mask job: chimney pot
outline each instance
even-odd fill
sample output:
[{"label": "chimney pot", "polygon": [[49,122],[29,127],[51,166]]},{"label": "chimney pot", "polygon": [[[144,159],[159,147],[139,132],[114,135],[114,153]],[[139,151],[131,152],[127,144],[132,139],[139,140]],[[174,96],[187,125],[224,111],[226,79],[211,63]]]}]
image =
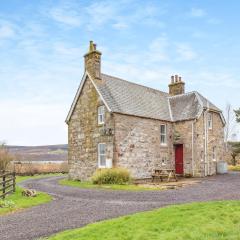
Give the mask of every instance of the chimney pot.
[{"label": "chimney pot", "polygon": [[175,75],[175,82],[178,82],[178,75]]},{"label": "chimney pot", "polygon": [[92,41],[90,41],[89,48],[89,49],[88,53],[84,55],[85,63],[85,70],[90,74],[93,79],[101,79],[101,52],[97,51],[96,48],[96,44]]},{"label": "chimney pot", "polygon": [[171,83],[169,85],[169,95],[172,96],[178,95],[180,94],[184,94],[185,92],[185,84],[182,80],[182,77],[181,77],[177,75],[172,75],[171,78]]},{"label": "chimney pot", "polygon": [[89,48],[89,52],[95,51],[94,50],[94,45],[93,41],[90,41]]}]

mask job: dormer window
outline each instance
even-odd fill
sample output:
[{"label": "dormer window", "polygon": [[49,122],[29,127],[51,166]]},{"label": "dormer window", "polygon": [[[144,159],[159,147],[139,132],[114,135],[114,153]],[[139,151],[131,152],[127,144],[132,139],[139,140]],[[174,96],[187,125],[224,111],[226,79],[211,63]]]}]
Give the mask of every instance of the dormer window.
[{"label": "dormer window", "polygon": [[104,106],[99,106],[98,109],[98,124],[104,124],[105,120],[105,110]]},{"label": "dormer window", "polygon": [[207,120],[208,124],[208,129],[212,129],[213,124],[212,119],[212,113],[208,113],[208,122]]}]

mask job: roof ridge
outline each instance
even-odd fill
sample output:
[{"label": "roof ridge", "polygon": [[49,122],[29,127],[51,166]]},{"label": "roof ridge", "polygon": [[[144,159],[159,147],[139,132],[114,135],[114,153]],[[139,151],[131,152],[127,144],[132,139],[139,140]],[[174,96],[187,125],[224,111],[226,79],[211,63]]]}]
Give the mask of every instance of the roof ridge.
[{"label": "roof ridge", "polygon": [[[208,105],[210,103],[215,109],[214,110],[221,112],[223,111],[220,109],[211,101],[200,93],[196,91],[194,92],[199,96],[200,100],[202,97],[206,102],[207,100]],[[203,107],[204,108],[205,108],[204,104]]]},{"label": "roof ridge", "polygon": [[146,88],[150,90],[158,91],[159,92],[164,94],[169,95],[168,93],[154,88],[150,87],[144,85],[129,81],[128,80],[117,77],[103,73],[100,74],[103,75],[110,77],[115,78],[121,81],[127,82],[127,83],[135,85]]},{"label": "roof ridge", "polygon": [[176,98],[189,95],[192,94],[196,94],[196,91],[193,91],[185,93],[172,96],[167,97],[170,99],[173,98]]}]

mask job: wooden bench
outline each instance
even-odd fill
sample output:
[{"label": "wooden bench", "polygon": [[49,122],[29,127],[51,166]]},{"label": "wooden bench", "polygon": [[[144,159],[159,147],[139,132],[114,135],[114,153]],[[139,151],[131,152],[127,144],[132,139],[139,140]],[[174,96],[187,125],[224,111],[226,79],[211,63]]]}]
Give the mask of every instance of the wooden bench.
[{"label": "wooden bench", "polygon": [[167,182],[168,182],[172,179],[175,179],[173,180],[178,181],[176,176],[175,171],[174,169],[155,169],[153,174],[152,175],[152,182],[154,182],[154,180],[158,179],[162,182],[164,178],[167,178]]}]

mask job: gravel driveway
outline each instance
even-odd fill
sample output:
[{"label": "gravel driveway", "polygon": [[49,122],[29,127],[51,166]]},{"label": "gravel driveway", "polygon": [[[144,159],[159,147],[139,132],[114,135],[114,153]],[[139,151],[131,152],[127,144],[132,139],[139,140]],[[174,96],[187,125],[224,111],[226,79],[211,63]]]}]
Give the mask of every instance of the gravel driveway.
[{"label": "gravel driveway", "polygon": [[0,240],[30,240],[45,236],[48,236],[63,230],[80,227],[90,223],[106,219],[161,207],[168,205],[198,201],[223,200],[240,199],[240,173],[234,172],[225,175],[205,178],[202,183],[175,190],[156,191],[134,192],[104,190],[82,189],[58,185],[58,180],[62,177],[51,177],[42,179],[28,180],[22,183],[21,185],[28,188],[32,188],[49,193],[54,197],[54,201],[49,203],[4,216],[0,216]]}]

